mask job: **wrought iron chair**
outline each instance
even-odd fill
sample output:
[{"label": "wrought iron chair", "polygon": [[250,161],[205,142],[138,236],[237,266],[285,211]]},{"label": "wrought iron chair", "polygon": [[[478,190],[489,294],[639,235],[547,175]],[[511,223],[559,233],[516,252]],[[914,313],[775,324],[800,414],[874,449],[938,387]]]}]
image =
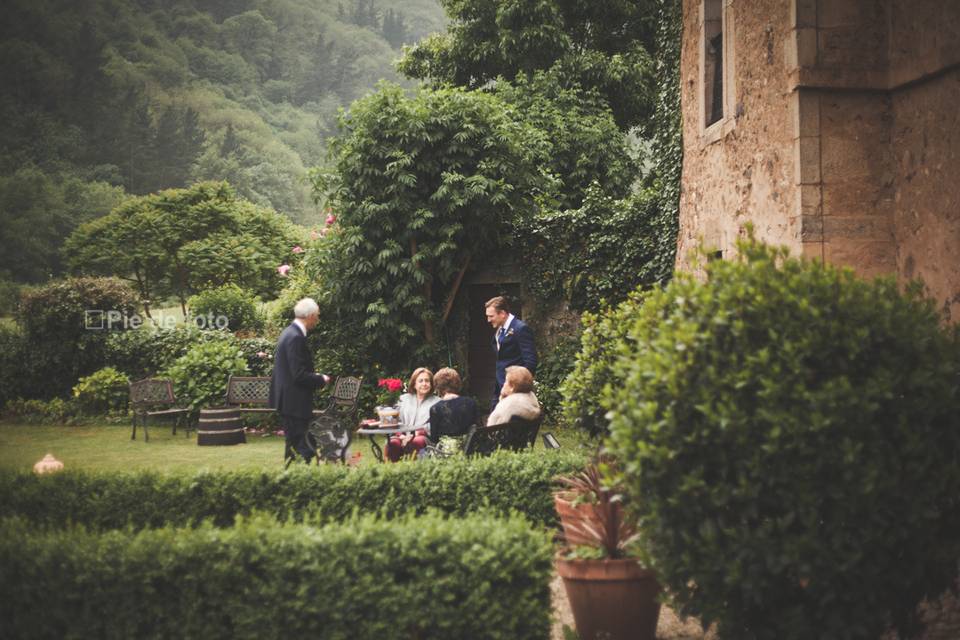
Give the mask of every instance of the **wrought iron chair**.
[{"label": "wrought iron chair", "polygon": [[514,451],[521,451],[533,447],[544,417],[542,412],[536,419],[528,420],[514,416],[508,422],[496,425],[474,427],[468,436],[464,449],[465,455],[470,456],[476,455],[487,456],[499,449],[506,449]]},{"label": "wrought iron chair", "polygon": [[231,375],[228,379],[227,391],[225,399],[225,405],[235,407],[242,412],[261,413],[272,413],[276,411],[268,406],[271,377],[260,377],[238,376]]},{"label": "wrought iron chair", "polygon": [[[189,409],[177,406],[172,384],[169,379],[147,378],[130,384],[130,404],[132,411],[132,432],[131,439],[135,440],[138,420],[143,428],[145,442],[149,441],[147,418],[155,416],[172,416],[176,418],[173,424],[173,435],[176,435],[178,425],[185,416],[189,417]],[[184,430],[185,436],[189,438],[190,423],[187,419]]]},{"label": "wrought iron chair", "polygon": [[314,411],[314,415],[308,427],[307,441],[314,449],[318,460],[346,462],[346,453],[352,439],[353,430],[356,424],[359,394],[363,377],[347,377],[337,377],[327,408]]}]

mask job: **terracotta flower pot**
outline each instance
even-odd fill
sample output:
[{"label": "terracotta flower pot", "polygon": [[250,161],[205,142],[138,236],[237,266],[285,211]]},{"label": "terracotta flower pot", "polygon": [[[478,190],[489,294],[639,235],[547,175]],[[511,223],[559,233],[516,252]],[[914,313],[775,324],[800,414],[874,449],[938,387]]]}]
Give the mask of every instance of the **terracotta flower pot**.
[{"label": "terracotta flower pot", "polygon": [[570,560],[557,556],[555,562],[558,573],[562,578],[581,640],[595,640],[602,638],[613,640],[655,640],[655,636],[660,609],[658,598],[661,588],[652,571],[642,568],[635,559]]}]

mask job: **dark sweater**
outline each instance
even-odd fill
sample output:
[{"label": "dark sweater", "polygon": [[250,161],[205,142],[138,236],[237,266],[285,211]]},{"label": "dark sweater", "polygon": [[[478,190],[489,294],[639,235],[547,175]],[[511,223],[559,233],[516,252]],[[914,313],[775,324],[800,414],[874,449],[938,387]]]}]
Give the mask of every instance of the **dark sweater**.
[{"label": "dark sweater", "polygon": [[451,399],[439,401],[430,408],[430,437],[435,443],[442,436],[458,436],[467,434],[472,426],[476,423],[479,417],[477,405],[474,398],[459,396]]}]

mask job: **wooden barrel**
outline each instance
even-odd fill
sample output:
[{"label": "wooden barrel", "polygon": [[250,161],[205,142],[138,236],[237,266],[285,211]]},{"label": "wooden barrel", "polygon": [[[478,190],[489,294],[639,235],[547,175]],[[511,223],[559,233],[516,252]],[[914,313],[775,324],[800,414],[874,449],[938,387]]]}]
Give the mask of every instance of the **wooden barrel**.
[{"label": "wooden barrel", "polygon": [[221,408],[201,409],[197,431],[197,442],[199,446],[218,445],[231,445],[246,443],[243,421],[239,410],[235,408]]}]

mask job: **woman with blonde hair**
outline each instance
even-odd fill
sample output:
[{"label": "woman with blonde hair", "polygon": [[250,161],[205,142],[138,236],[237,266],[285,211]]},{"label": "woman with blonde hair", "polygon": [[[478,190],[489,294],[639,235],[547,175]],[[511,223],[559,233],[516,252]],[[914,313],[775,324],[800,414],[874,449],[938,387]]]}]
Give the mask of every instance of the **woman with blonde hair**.
[{"label": "woman with blonde hair", "polygon": [[399,398],[400,423],[406,427],[418,427],[417,431],[392,436],[385,447],[385,455],[391,462],[397,462],[404,454],[420,450],[426,446],[429,431],[430,409],[440,400],[434,393],[433,373],[425,367],[415,369],[408,382],[406,392]]}]

